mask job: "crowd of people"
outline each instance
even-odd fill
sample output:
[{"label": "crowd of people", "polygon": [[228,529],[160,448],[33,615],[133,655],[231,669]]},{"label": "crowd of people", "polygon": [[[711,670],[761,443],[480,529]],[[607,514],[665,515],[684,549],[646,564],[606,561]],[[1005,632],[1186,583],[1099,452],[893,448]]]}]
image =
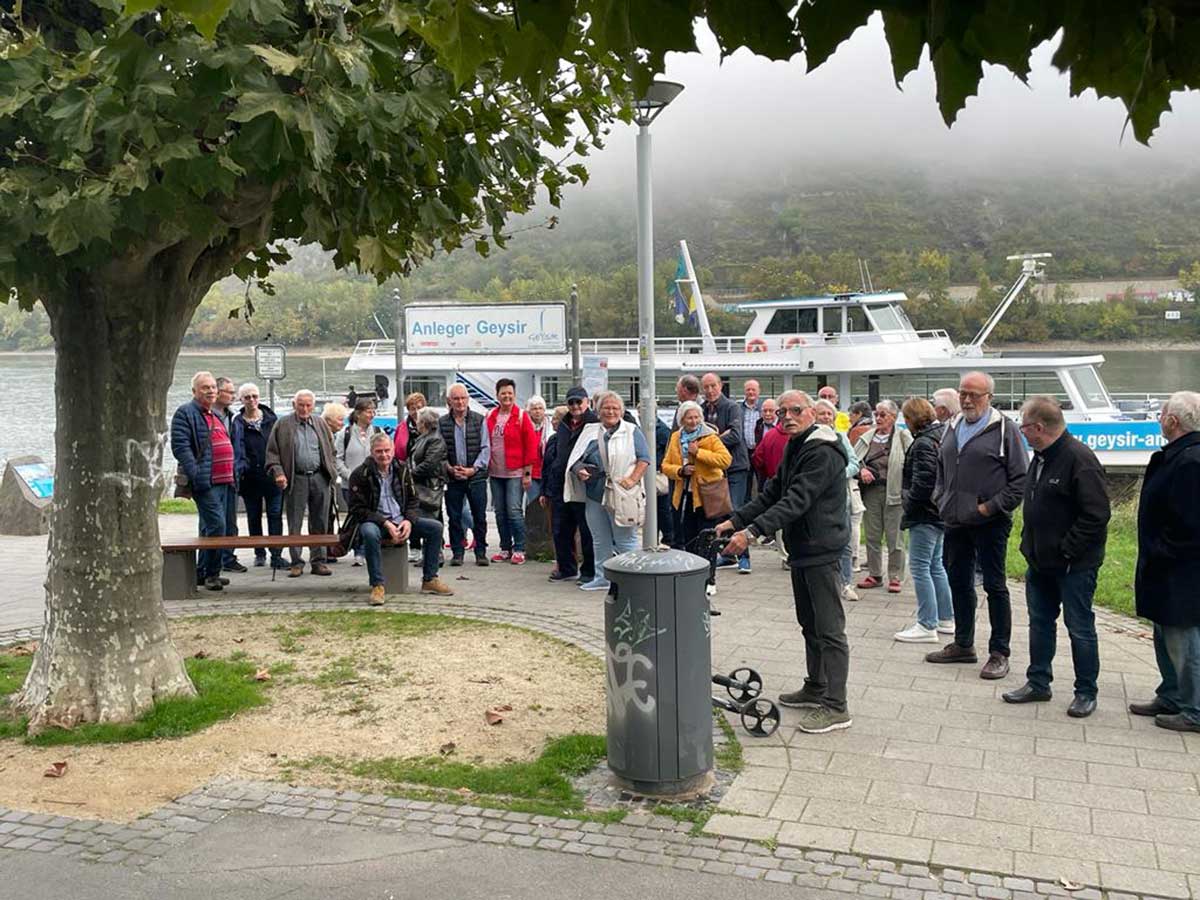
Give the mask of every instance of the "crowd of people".
[{"label": "crowd of people", "polygon": [[[385,602],[381,547],[407,541],[426,593],[453,593],[439,575],[441,565],[463,566],[468,549],[479,566],[526,563],[526,516],[548,513],[556,558],[548,580],[591,592],[610,589],[603,562],[637,547],[647,502],[658,503],[659,545],[694,551],[706,530],[729,536],[718,565],[751,575],[750,544],[772,545],[790,572],[796,612],[805,639],[808,675],[801,689],[781,695],[780,703],[801,709],[801,730],[817,734],[851,725],[845,694],[849,659],[843,606],[878,588],[896,594],[909,574],[917,598],[912,623],[893,636],[900,643],[946,643],[924,657],[929,664],[976,664],[977,582],[986,595],[990,629],[981,679],[1007,677],[1013,624],[1005,558],[1015,509],[1025,504],[1021,539],[1030,630],[1026,684],[1002,695],[1009,704],[1049,701],[1059,610],[1070,637],[1075,680],[1068,716],[1086,717],[1096,710],[1099,651],[1092,605],[1111,512],[1101,466],[1092,452],[1068,432],[1060,405],[1050,397],[1030,397],[1016,422],[991,405],[995,386],[987,373],[971,372],[931,397],[842,406],[833,386],[763,398],[757,381],[746,381],[740,400],[731,399],[717,373],[678,378],[675,423],[657,422],[655,454],[618,393],[570,388],[564,405],[550,410],[540,396],[519,405],[512,380],[497,382],[498,405],[485,415],[471,408],[465,387],[450,387],[447,413],[439,415],[415,392],[393,436],[375,426],[373,401],[357,397],[351,410],[329,403],[317,416],[311,391],[296,392],[290,415],[280,416],[261,402],[258,389],[201,372],[192,379],[193,400],[176,410],[170,435],[182,486],[196,501],[202,537],[237,534],[236,498],[243,497],[250,536],[281,534],[299,535],[307,514],[310,535],[332,532],[337,488],[348,510],[341,542],[368,571],[372,604]],[[1200,394],[1179,391],[1165,406],[1160,422],[1167,446],[1154,455],[1145,477],[1138,525],[1137,612],[1152,621],[1162,681],[1154,700],[1130,708],[1165,727],[1200,732],[1200,607],[1193,600],[1200,560]],[[224,574],[247,571],[232,551],[203,551],[196,566],[200,585],[216,592],[229,582]],[[270,564],[296,578],[306,573],[301,548],[270,548]],[[330,574],[326,545],[313,541],[307,562],[314,575]],[[490,556],[487,512],[489,491],[500,545]],[[655,461],[657,497],[647,499],[644,475]],[[254,565],[268,565],[267,549],[257,549]]]}]

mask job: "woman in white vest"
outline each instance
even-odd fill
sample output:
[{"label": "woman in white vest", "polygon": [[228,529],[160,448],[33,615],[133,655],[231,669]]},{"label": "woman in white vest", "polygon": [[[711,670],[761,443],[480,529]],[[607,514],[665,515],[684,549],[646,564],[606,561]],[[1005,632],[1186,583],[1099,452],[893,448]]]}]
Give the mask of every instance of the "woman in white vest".
[{"label": "woman in white vest", "polygon": [[620,395],[606,390],[597,396],[597,410],[600,421],[585,426],[568,459],[564,487],[564,497],[567,502],[585,501],[585,514],[592,536],[597,566],[595,579],[580,586],[582,590],[607,591],[611,584],[604,574],[602,563],[615,555],[637,549],[637,529],[643,522],[646,503],[643,476],[650,463],[648,444],[640,428],[622,418],[626,409]]}]

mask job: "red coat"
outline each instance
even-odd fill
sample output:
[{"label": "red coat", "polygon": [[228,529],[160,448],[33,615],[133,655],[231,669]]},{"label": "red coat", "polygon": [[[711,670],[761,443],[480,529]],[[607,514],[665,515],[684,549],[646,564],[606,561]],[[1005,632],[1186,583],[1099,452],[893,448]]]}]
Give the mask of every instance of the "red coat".
[{"label": "red coat", "polygon": [[774,476],[782,460],[789,436],[783,427],[783,417],[781,416],[774,427],[765,432],[753,451],[751,463],[753,469],[764,480]]},{"label": "red coat", "polygon": [[[540,437],[527,413],[514,405],[504,429],[505,459],[505,467],[511,470],[521,470],[526,467],[531,468],[533,478],[540,478],[541,458]],[[485,424],[489,437],[493,433],[500,410],[497,406],[486,415]]]}]

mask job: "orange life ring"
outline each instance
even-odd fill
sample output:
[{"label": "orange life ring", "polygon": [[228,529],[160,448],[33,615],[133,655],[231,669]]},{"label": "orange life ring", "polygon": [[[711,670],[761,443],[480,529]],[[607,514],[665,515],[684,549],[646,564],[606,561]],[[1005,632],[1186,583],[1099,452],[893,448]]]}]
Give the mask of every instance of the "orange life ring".
[{"label": "orange life ring", "polygon": [[746,342],[745,348],[747,353],[753,353],[766,352],[768,349],[768,344],[763,338],[754,338]]},{"label": "orange life ring", "polygon": [[793,336],[786,339],[783,345],[784,349],[792,349],[797,347],[806,346],[807,342],[803,337],[797,336]]}]

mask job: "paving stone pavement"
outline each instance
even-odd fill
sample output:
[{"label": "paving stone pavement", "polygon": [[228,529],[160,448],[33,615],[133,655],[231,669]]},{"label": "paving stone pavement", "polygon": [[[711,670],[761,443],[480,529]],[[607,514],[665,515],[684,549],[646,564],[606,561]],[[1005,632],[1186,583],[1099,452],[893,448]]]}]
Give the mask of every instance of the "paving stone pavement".
[{"label": "paving stone pavement", "polygon": [[[686,850],[622,844],[630,835],[567,819],[532,823],[546,833],[503,837],[491,823],[511,814],[440,805],[432,812],[412,801],[369,798],[218,781],[131,825],[80,823],[58,817],[0,818],[0,848],[83,854],[104,862],[135,863],[209,821],[187,810],[255,809],[268,815],[324,815],[330,808],[307,808],[308,798],[372,807],[336,810],[327,819],[374,827],[422,828],[436,816],[458,817],[428,826],[458,829],[457,837],[710,871],[902,900],[941,900],[946,895],[1015,900],[1065,892],[1058,879],[1085,886],[1076,897],[1141,895],[1200,899],[1200,736],[1169,733],[1126,713],[1127,701],[1150,696],[1157,681],[1149,635],[1139,622],[1098,611],[1102,664],[1098,713],[1086,721],[1067,719],[1071,676],[1066,631],[1060,631],[1059,692],[1052,703],[1011,707],[998,695],[1022,683],[1028,647],[1022,588],[1014,582],[1013,674],[1001,682],[981,681],[976,666],[930,666],[921,659],[930,646],[896,644],[891,635],[909,623],[915,603],[907,584],[898,596],[869,590],[846,610],[851,650],[850,706],[855,726],[844,732],[814,737],[795,730],[796,712],[784,708],[781,729],[768,740],[741,735],[746,764],[701,838],[690,838],[671,820],[628,821],[618,827],[653,831],[638,838]],[[536,628],[603,654],[601,598],[545,581],[548,565],[447,568],[455,598],[390,597],[388,608],[448,613]],[[756,550],[754,575],[721,572],[716,603],[725,615],[714,621],[714,664],[719,672],[750,664],[764,676],[767,697],[797,687],[804,673],[804,649],[792,608],[789,583],[772,553]],[[253,569],[222,594],[167,604],[172,617],[256,611],[284,612],[365,605],[365,572],[342,561],[333,577],[270,580],[269,570]],[[16,582],[18,594],[7,598],[0,643],[38,633],[41,616],[41,571]],[[195,524],[183,517],[165,517],[164,532],[190,533]],[[575,832],[621,839],[615,845],[574,837]],[[980,615],[980,641],[987,639],[986,614]]]}]

